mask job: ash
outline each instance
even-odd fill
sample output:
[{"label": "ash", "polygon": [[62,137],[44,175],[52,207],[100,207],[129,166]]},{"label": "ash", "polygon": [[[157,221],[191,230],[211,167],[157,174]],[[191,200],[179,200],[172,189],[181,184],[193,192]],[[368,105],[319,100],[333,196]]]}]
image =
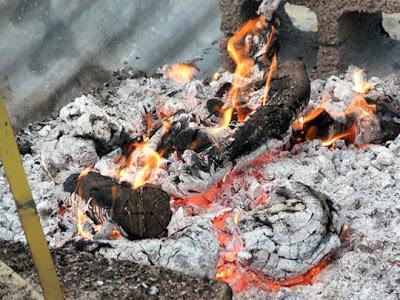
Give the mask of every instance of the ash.
[{"label": "ash", "polygon": [[[330,299],[335,298],[354,299],[398,299],[400,295],[400,204],[400,137],[383,145],[371,144],[379,134],[379,127],[367,134],[361,133],[360,139],[371,143],[361,149],[338,140],[334,148],[326,148],[317,140],[297,145],[290,151],[276,150],[269,153],[269,158],[236,170],[219,184],[219,192],[211,197],[212,204],[206,208],[190,205],[175,207],[167,238],[135,241],[123,238],[108,242],[112,247],[101,249],[103,256],[130,260],[142,263],[160,265],[194,275],[215,277],[219,246],[217,236],[213,229],[212,220],[227,211],[240,210],[240,220],[238,224],[245,245],[238,256],[246,258],[242,263],[251,269],[278,278],[285,278],[302,272],[339,246],[338,236],[343,222],[349,226],[349,237],[345,239],[331,264],[320,273],[314,285],[283,288],[277,292],[264,292],[254,288],[237,295],[238,299],[293,298]],[[233,79],[230,73],[223,73],[220,79],[207,84],[197,80],[183,85],[172,82],[163,75],[164,68],[158,78],[129,76],[91,95],[82,96],[63,108],[56,119],[31,125],[19,134],[19,138],[32,146],[24,150],[23,161],[46,235],[52,247],[59,247],[68,240],[76,239],[76,225],[60,226],[58,202],[64,195],[61,190],[63,181],[69,174],[80,172],[87,166],[92,166],[105,175],[114,176],[113,157],[122,152],[120,148],[128,140],[133,140],[145,134],[144,116],[162,111],[163,115],[174,115],[178,110],[189,111],[196,110],[200,104],[213,97],[225,82]],[[12,196],[1,167],[0,172],[0,191],[2,198],[0,205],[0,235],[2,239],[24,241]],[[310,109],[318,103],[321,93],[327,90],[334,91],[335,102],[350,100],[349,77],[341,76],[313,82]],[[295,248],[288,249],[287,245],[295,243],[277,227],[272,236],[267,227],[275,212],[299,233],[305,227],[307,232],[300,235]],[[396,77],[389,77],[384,79],[373,78],[374,92],[383,89],[386,94],[400,95]],[[316,207],[318,212],[311,227],[303,226],[310,216],[310,207]],[[264,205],[265,195],[270,195],[268,200],[276,209]],[[284,214],[294,209],[295,219]],[[158,176],[169,176],[166,168]],[[194,114],[201,119],[203,112],[199,111]],[[172,162],[164,161],[167,167]],[[265,220],[256,224],[255,220]]]}]

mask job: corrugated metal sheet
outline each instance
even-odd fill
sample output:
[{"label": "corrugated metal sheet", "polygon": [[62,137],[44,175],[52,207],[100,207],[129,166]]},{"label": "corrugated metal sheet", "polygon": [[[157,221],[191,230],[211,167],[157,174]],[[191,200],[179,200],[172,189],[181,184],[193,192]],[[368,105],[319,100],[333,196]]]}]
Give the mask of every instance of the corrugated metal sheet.
[{"label": "corrugated metal sheet", "polygon": [[218,0],[212,0],[84,0],[0,0],[0,92],[6,96],[14,124],[18,127],[32,120],[42,118],[54,111],[80,93],[87,91],[106,78],[112,70],[128,65],[150,71],[154,70],[161,64],[187,61],[197,56],[202,56],[203,60],[198,63],[202,74],[210,74],[219,66],[217,40],[220,35],[219,26],[220,22]]}]

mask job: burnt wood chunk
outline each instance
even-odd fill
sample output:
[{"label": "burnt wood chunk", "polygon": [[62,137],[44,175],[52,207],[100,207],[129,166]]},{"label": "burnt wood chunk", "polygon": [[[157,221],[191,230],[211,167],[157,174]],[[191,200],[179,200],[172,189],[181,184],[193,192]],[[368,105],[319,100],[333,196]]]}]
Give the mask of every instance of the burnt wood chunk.
[{"label": "burnt wood chunk", "polygon": [[[74,174],[68,177],[64,184],[64,191],[71,193],[75,192],[82,197],[85,201],[90,202],[90,206],[93,210],[87,212],[88,216],[97,224],[102,223],[107,216],[118,224],[127,234],[129,238],[133,239],[154,238],[167,235],[167,228],[172,216],[170,205],[169,196],[160,188],[154,185],[146,184],[134,190],[129,183],[121,183],[109,177],[104,176],[95,172],[89,172],[87,175],[80,178],[78,174]],[[104,212],[101,216],[97,213]]]},{"label": "burnt wood chunk", "polygon": [[255,150],[270,139],[281,139],[286,135],[293,120],[297,117],[299,112],[307,105],[310,94],[310,82],[305,67],[301,62],[295,61],[288,61],[278,69],[273,79],[270,92],[271,98],[268,104],[257,109],[238,129],[235,134],[233,143],[229,147],[229,155],[231,160],[235,160]]},{"label": "burnt wood chunk", "polygon": [[134,190],[127,188],[122,188],[118,190],[117,201],[115,205],[114,213],[112,219],[123,228],[130,238],[134,239],[153,238],[167,235],[167,228],[172,216],[172,212],[170,208],[170,203],[168,194],[155,185],[146,184]]},{"label": "burnt wood chunk", "polygon": [[368,103],[376,105],[376,113],[379,120],[380,128],[382,136],[382,141],[393,140],[400,134],[400,102],[392,96],[381,93],[376,93],[374,94],[369,94],[366,98]]}]

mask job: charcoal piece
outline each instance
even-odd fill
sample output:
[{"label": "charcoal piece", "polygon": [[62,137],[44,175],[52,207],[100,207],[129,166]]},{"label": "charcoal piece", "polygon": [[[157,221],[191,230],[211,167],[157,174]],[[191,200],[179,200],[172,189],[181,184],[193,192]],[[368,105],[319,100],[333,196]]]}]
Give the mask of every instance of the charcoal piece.
[{"label": "charcoal piece", "polygon": [[189,149],[198,152],[200,152],[207,148],[211,145],[212,141],[211,137],[204,131],[199,129],[191,128],[187,128],[176,135],[173,139],[173,144],[178,151],[179,154],[182,154],[184,151]]},{"label": "charcoal piece", "polygon": [[229,154],[230,160],[236,160],[242,156],[252,152],[271,139],[281,139],[287,134],[292,122],[297,116],[300,111],[307,105],[310,94],[310,82],[305,67],[301,62],[295,61],[288,61],[279,68],[273,79],[271,86],[271,99],[268,104],[257,109],[247,120],[243,125],[239,127],[235,134],[233,143],[229,147]]},{"label": "charcoal piece", "polygon": [[136,189],[132,188],[129,183],[120,183],[109,177],[104,176],[95,172],[90,172],[80,178],[78,174],[70,175],[64,183],[64,191],[71,193],[75,192],[90,203],[91,210],[87,212],[88,216],[97,224],[102,224],[107,216],[114,221],[127,233],[129,238],[135,239],[142,238],[153,238],[163,236],[167,233],[167,228],[172,216],[168,194],[156,186],[148,184]]},{"label": "charcoal piece", "polygon": [[[80,177],[79,179],[80,174],[73,174],[68,177],[65,181],[63,185],[64,191],[71,193],[76,193],[82,198],[87,201],[91,198],[93,202],[90,203],[109,209],[113,207],[113,187],[120,187],[120,184],[110,177],[104,176],[98,173],[94,172],[90,172],[86,175]],[[128,185],[128,183],[124,183],[124,185]]]},{"label": "charcoal piece", "polygon": [[207,104],[206,104],[208,112],[211,114],[209,115],[219,115],[221,111],[224,104],[225,103],[221,100],[217,98],[212,98],[208,100],[207,99]]},{"label": "charcoal piece", "polygon": [[172,215],[169,198],[168,194],[156,186],[150,184],[146,184],[136,189],[124,188],[118,189],[116,196],[118,200],[115,205],[114,213],[112,219],[123,228],[130,238],[134,239],[153,238],[167,235],[167,227],[171,219]]},{"label": "charcoal piece", "polygon": [[390,140],[394,140],[400,133],[400,101],[394,97],[380,93],[371,93],[365,98],[369,104],[376,104],[376,113],[379,120],[380,128],[382,136],[381,141],[382,142]]},{"label": "charcoal piece", "polygon": [[215,94],[215,97],[219,98],[223,98],[228,92],[231,89],[232,85],[232,84],[228,82],[225,82],[225,83],[221,85],[221,86]]},{"label": "charcoal piece", "polygon": [[284,185],[277,188],[270,195],[268,205],[258,207],[240,220],[238,226],[245,245],[243,250],[251,254],[252,258],[249,264],[249,268],[254,271],[263,273],[278,280],[283,280],[295,277],[305,273],[312,267],[317,265],[320,261],[333,253],[340,245],[340,234],[343,223],[336,207],[328,196],[301,182],[289,181]]}]

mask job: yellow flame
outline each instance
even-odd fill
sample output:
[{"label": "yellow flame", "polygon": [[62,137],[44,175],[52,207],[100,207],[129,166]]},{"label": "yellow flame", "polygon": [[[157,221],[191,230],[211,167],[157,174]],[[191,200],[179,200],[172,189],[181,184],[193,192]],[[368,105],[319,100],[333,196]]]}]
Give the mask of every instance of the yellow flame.
[{"label": "yellow flame", "polygon": [[232,119],[232,115],[237,107],[238,98],[243,78],[249,77],[252,71],[254,64],[253,60],[249,56],[249,46],[244,42],[245,38],[248,34],[256,32],[260,30],[260,27],[265,27],[266,22],[265,17],[261,16],[261,17],[247,21],[229,40],[227,46],[227,51],[234,62],[236,66],[232,83],[232,87],[227,96],[227,100],[222,110],[222,116],[220,126],[214,130],[218,132],[228,127]]},{"label": "yellow flame", "polygon": [[189,65],[185,64],[174,64],[169,67],[167,71],[167,76],[168,78],[180,83],[187,83],[191,81],[193,77],[196,72],[195,68]]},{"label": "yellow flame", "polygon": [[141,186],[148,181],[152,174],[153,173],[157,172],[159,168],[161,163],[162,157],[159,153],[149,147],[149,146],[145,144],[143,145],[139,145],[138,148],[143,152],[144,156],[143,161],[144,165],[139,171],[136,175],[134,184],[134,188],[137,188]]},{"label": "yellow flame", "polygon": [[365,81],[364,70],[360,69],[353,72],[353,89],[356,93],[361,94],[365,94],[369,92],[371,90],[372,86],[369,82]]},{"label": "yellow flame", "polygon": [[263,97],[262,104],[264,107],[267,103],[269,99],[269,93],[272,80],[272,78],[277,69],[277,60],[276,51],[273,56],[273,57],[270,68],[268,74],[265,87]]},{"label": "yellow flame", "polygon": [[83,225],[86,221],[86,216],[85,216],[79,206],[77,209],[76,222],[77,220],[77,234],[83,238],[85,240],[89,240],[91,239],[89,235],[84,231],[83,226]]}]

